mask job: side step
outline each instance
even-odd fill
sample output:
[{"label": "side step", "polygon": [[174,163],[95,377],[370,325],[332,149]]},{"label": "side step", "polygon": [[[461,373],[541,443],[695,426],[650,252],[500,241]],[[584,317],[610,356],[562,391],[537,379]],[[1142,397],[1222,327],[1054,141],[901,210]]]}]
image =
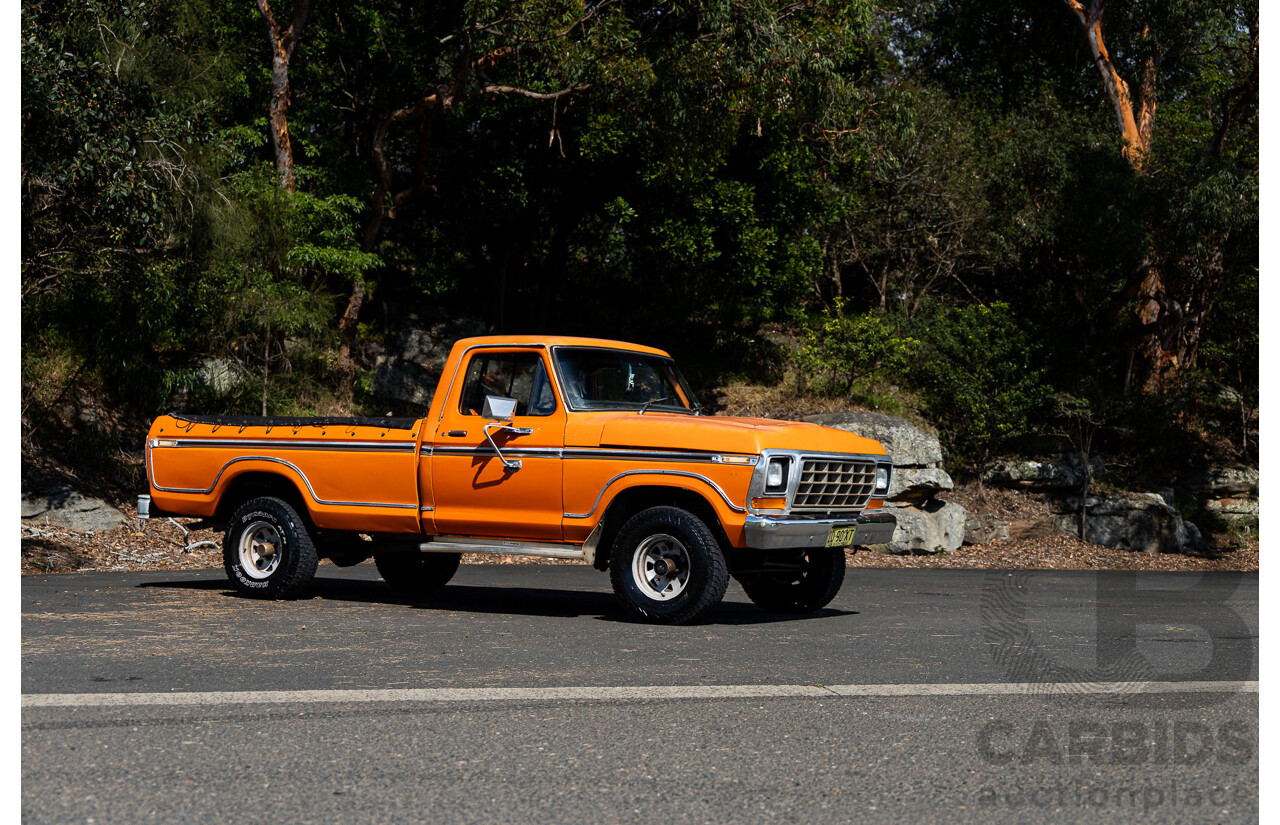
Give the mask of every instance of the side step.
[{"label": "side step", "polygon": [[500,555],[519,555],[536,557],[579,560],[594,563],[596,550],[603,525],[602,520],[588,537],[585,544],[547,543],[478,537],[458,536],[437,536],[419,545],[419,551],[429,553],[474,553]]}]

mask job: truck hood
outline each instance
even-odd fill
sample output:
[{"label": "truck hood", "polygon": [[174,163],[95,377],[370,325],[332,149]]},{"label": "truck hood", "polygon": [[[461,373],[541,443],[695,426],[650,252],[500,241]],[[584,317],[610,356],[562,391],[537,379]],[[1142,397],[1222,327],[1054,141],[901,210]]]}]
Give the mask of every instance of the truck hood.
[{"label": "truck hood", "polygon": [[566,447],[608,447],[757,454],[765,449],[785,449],[821,452],[886,455],[886,450],[878,441],[851,433],[815,424],[740,417],[696,416],[649,411],[642,415],[628,412],[588,413],[566,428]]}]

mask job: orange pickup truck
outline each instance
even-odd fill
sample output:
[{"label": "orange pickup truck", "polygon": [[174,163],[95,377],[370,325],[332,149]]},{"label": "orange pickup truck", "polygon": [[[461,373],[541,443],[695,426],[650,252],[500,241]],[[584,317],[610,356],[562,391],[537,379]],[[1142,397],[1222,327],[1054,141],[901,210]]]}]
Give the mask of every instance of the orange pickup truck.
[{"label": "orange pickup truck", "polygon": [[149,493],[139,497],[139,518],[184,514],[224,528],[224,565],[232,585],[244,594],[272,598],[296,597],[309,585],[321,557],[343,567],[373,558],[380,574],[393,588],[422,594],[443,586],[454,575],[464,552],[581,559],[611,573],[612,586],[625,610],[640,620],[681,624],[704,615],[722,599],[732,574],[756,604],[769,611],[801,613],[818,610],[836,596],[845,575],[843,547],[889,542],[896,522],[880,509],[890,484],[891,460],[879,441],[812,424],[704,415],[671,358],[659,349],[600,339],[516,336],[467,338],[454,344],[426,418],[266,418],[169,414],[154,421],[145,446]]}]

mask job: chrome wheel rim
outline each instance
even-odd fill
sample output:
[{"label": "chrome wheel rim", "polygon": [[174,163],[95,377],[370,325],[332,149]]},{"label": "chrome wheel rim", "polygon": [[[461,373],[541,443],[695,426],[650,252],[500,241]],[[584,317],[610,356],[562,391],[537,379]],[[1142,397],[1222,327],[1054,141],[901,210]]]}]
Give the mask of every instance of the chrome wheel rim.
[{"label": "chrome wheel rim", "polygon": [[678,597],[687,586],[690,573],[690,557],[684,545],[676,538],[667,534],[656,534],[643,540],[634,552],[631,568],[634,583],[642,594],[655,601],[666,601]]},{"label": "chrome wheel rim", "polygon": [[255,521],[248,526],[242,534],[239,543],[239,558],[241,566],[246,575],[255,580],[261,580],[269,578],[279,566],[283,542],[277,529],[266,521]]}]

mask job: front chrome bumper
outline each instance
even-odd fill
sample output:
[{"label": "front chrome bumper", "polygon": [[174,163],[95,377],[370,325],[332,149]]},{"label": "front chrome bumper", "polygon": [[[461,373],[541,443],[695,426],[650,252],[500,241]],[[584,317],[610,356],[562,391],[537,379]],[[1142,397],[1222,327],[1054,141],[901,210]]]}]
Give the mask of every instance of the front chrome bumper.
[{"label": "front chrome bumper", "polygon": [[872,515],[838,518],[783,518],[748,515],[744,527],[746,543],[749,548],[761,549],[824,547],[829,531],[834,527],[857,527],[854,537],[848,544],[859,546],[888,543],[892,538],[897,522],[892,515],[881,513]]}]

